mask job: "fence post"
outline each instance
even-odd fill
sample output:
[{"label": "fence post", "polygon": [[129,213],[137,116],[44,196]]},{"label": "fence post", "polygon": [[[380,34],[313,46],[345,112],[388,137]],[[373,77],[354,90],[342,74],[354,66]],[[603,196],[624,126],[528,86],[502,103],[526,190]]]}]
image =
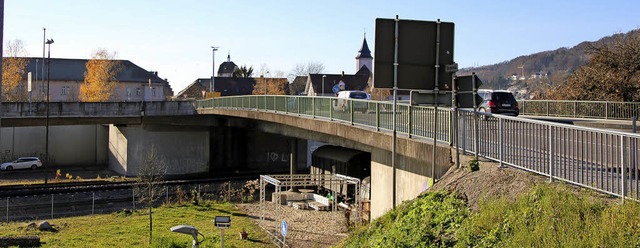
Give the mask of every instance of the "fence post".
[{"label": "fence post", "polygon": [[503,118],[499,118],[499,129],[498,127],[499,133],[499,144],[500,142],[499,151],[499,165],[500,167],[504,167],[503,158],[504,160],[504,153],[503,155],[504,149],[504,120]]},{"label": "fence post", "polygon": [[546,116],[549,116],[550,111],[549,110],[549,100],[546,100]]},{"label": "fence post", "polygon": [[412,106],[409,106],[408,115],[408,137],[411,138],[412,136]]},{"label": "fence post", "polygon": [[132,188],[132,210],[136,211],[135,210],[136,208],[135,205],[135,191],[133,186]]},{"label": "fence post", "polygon": [[466,120],[466,116],[462,116],[462,133],[461,138],[462,136],[462,152],[464,156],[466,153]]},{"label": "fence post", "polygon": [[7,197],[6,200],[6,221],[9,222],[9,197]]},{"label": "fence post", "polygon": [[378,102],[376,102],[376,131],[380,131],[380,103]]},{"label": "fence post", "polygon": [[577,101],[574,101],[573,104],[573,117],[575,118],[577,114]]},{"label": "fence post", "polygon": [[316,98],[314,97],[312,97],[312,105],[311,103],[312,107],[312,118],[313,118],[317,117],[315,115],[315,104]]},{"label": "fence post", "polygon": [[92,210],[91,214],[93,215],[95,210],[95,192],[92,192]]},{"label": "fence post", "polygon": [[624,203],[626,195],[625,192],[625,185],[626,187],[625,178],[625,166],[624,168],[625,161],[624,157],[625,153],[624,140],[624,136],[620,134],[620,158],[621,178],[621,186],[620,184],[621,191],[621,195],[622,203]]},{"label": "fence post", "polygon": [[553,182],[553,170],[554,166],[553,161],[554,163],[553,156],[553,149],[554,145],[553,132],[553,128],[550,124],[548,127],[549,129],[548,134],[549,132],[549,143],[548,141],[549,149],[549,182]]},{"label": "fence post", "polygon": [[51,217],[53,220],[54,216],[54,196],[52,193],[51,198]]},{"label": "fence post", "polygon": [[608,119],[608,102],[605,102],[605,119]]}]

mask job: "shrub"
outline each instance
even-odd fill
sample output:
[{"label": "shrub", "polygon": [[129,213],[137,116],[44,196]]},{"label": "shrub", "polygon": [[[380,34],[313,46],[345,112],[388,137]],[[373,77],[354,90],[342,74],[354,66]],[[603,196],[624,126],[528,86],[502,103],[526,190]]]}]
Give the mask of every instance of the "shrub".
[{"label": "shrub", "polygon": [[477,158],[474,158],[468,162],[468,166],[469,168],[472,172],[474,171],[478,171],[479,169],[479,162]]}]

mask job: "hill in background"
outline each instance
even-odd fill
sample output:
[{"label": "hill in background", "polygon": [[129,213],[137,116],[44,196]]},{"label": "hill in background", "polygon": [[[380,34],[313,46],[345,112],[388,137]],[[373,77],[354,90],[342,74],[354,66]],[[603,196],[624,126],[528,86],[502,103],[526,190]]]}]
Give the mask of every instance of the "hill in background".
[{"label": "hill in background", "polygon": [[606,44],[612,41],[617,36],[640,32],[640,28],[629,32],[626,34],[616,34],[605,37],[597,41],[591,42],[586,41],[570,48],[561,48],[551,51],[546,51],[524,56],[520,56],[510,60],[496,64],[477,67],[465,68],[461,69],[461,72],[475,72],[483,82],[481,88],[494,89],[506,89],[512,91],[518,99],[529,99],[536,98],[536,92],[558,84],[564,83],[566,78],[575,70],[589,61],[589,52],[591,48],[599,44]]}]

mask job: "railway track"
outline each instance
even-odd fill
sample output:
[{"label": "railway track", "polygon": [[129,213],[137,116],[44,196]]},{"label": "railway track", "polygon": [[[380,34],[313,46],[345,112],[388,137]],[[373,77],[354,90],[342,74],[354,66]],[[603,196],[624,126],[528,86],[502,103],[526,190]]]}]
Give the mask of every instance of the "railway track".
[{"label": "railway track", "polygon": [[[138,182],[96,182],[17,186],[0,186],[0,222],[4,222],[28,220],[36,220],[105,213],[110,213],[127,209],[137,209],[142,207],[138,203],[133,189]],[[247,175],[237,177],[179,180],[170,180],[162,182],[164,194],[153,204],[157,206],[180,197],[177,192],[181,190],[188,193],[195,188],[201,195],[217,196],[220,191],[219,187],[227,182],[242,184],[246,180],[258,179],[259,175]]]},{"label": "railway track", "polygon": [[[135,181],[109,182],[80,182],[58,183],[43,184],[23,185],[18,185],[0,186],[0,198],[5,197],[15,197],[48,194],[57,194],[92,191],[103,191],[130,188],[135,186],[139,183]],[[193,184],[203,184],[220,182],[244,180],[250,180],[259,178],[259,174],[249,175],[233,177],[219,178],[194,179],[176,180],[167,180],[160,183],[169,186]]]}]

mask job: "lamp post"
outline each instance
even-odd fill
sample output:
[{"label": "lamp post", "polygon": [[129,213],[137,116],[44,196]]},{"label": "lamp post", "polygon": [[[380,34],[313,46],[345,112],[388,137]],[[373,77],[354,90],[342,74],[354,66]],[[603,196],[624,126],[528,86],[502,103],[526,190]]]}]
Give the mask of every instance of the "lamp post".
[{"label": "lamp post", "polygon": [[49,111],[50,95],[50,69],[51,65],[50,60],[50,45],[55,42],[54,41],[53,39],[48,39],[47,38],[46,43],[48,46],[47,70],[47,79],[46,100],[46,120],[45,141],[45,162],[49,165],[49,117],[50,109]]},{"label": "lamp post", "polygon": [[219,47],[211,46],[212,50],[212,75],[210,85],[210,91],[212,94],[212,98],[215,91],[215,81],[214,83],[215,77],[215,51],[217,51]]},{"label": "lamp post", "polygon": [[322,78],[322,89],[321,94],[324,95],[324,88],[326,75],[323,75]]}]

